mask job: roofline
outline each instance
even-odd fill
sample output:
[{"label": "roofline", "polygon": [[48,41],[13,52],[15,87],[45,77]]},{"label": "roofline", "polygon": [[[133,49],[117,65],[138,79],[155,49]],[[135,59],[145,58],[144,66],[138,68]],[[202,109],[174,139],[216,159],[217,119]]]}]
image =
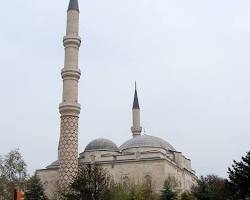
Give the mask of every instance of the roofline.
[{"label": "roofline", "polygon": [[51,168],[37,169],[36,172],[37,172],[49,170],[58,170],[60,168],[58,167],[56,168]]},{"label": "roofline", "polygon": [[[165,161],[171,164],[177,168],[185,171],[196,177],[198,176],[196,175],[194,170],[192,169],[190,172],[189,170],[185,168],[181,168],[173,161],[166,157],[167,158],[154,157],[150,157],[152,158],[142,158],[138,160],[139,159],[130,159],[110,161],[96,161],[93,163],[100,164],[116,164],[128,162],[134,162],[149,161],[153,161],[157,160],[161,161]],[[81,162],[84,164],[88,164],[92,162],[90,162]]]},{"label": "roofline", "polygon": [[119,147],[118,150],[114,151],[116,150],[104,149],[97,149],[89,150],[85,150],[79,154],[79,156],[84,153],[87,152],[101,151],[115,152],[120,152],[118,153],[122,152],[119,150]]},{"label": "roofline", "polygon": [[138,149],[146,147],[153,148],[163,149],[168,151],[173,152],[182,153],[174,150],[168,149],[162,147],[148,146],[141,146],[139,147],[130,147],[122,149],[120,148],[122,147],[119,147],[120,151],[124,151],[125,150],[134,148]]}]

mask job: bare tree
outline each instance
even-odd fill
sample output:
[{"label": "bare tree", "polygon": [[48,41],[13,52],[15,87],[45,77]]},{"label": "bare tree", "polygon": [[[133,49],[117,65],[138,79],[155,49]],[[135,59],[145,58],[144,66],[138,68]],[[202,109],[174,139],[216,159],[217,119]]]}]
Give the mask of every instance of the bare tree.
[{"label": "bare tree", "polygon": [[27,177],[27,170],[26,168],[27,166],[25,162],[22,157],[21,153],[17,150],[13,150],[7,154],[4,159],[0,159],[0,200],[13,200],[14,188],[18,186],[23,188],[26,179]]}]

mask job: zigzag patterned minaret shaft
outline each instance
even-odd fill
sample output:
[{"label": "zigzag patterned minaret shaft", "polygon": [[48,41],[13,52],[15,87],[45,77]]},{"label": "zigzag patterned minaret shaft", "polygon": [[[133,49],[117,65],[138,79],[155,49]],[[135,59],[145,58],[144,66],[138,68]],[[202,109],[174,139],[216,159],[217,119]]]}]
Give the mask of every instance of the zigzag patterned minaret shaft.
[{"label": "zigzag patterned minaret shaft", "polygon": [[79,15],[78,0],[70,0],[70,1],[67,13],[67,26],[66,35],[63,39],[63,43],[65,48],[65,56],[64,67],[61,73],[63,81],[63,89],[62,102],[59,107],[59,110],[61,115],[61,119],[60,136],[58,152],[60,165],[59,172],[59,187],[64,190],[68,190],[70,185],[73,181],[77,174],[78,166],[78,123],[80,111],[80,105],[78,102],[78,82],[80,78],[81,74],[80,70],[78,66],[79,48],[81,44],[81,39],[79,36]]}]

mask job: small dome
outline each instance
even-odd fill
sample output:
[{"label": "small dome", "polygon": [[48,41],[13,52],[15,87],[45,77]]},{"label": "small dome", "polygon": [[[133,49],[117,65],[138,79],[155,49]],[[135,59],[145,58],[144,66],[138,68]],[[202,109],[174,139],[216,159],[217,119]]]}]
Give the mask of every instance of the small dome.
[{"label": "small dome", "polygon": [[119,147],[121,151],[127,149],[134,148],[145,147],[149,147],[162,148],[168,150],[175,151],[174,147],[164,140],[160,138],[148,135],[142,135],[133,138],[127,141]]},{"label": "small dome", "polygon": [[119,151],[119,150],[116,144],[112,142],[113,141],[106,139],[101,138],[94,140],[87,145],[85,149],[85,151],[93,151],[97,150],[114,151]]},{"label": "small dome", "polygon": [[59,168],[60,165],[59,160],[57,160],[51,163],[51,164],[46,167],[46,169],[55,169]]}]

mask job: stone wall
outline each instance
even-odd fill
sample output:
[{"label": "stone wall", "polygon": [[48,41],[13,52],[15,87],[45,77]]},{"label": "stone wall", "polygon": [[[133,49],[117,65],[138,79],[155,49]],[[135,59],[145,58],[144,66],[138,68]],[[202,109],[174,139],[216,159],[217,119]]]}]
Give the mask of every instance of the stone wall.
[{"label": "stone wall", "polygon": [[[178,191],[183,191],[190,190],[192,186],[196,184],[197,178],[191,167],[191,161],[183,156],[180,152],[173,152],[162,149],[154,148],[136,148],[129,151],[120,152],[104,151],[87,151],[80,154],[79,163],[87,164],[88,163],[98,163],[110,174],[114,182],[142,183],[151,178],[153,189],[157,192],[161,192],[165,180],[170,179],[175,180],[178,186]],[[57,188],[58,168],[52,169],[38,170],[37,173],[41,180],[49,197],[51,198],[53,193]]]},{"label": "stone wall", "polygon": [[36,175],[38,176],[42,183],[46,194],[49,199],[53,199],[56,194],[56,193],[58,190],[58,184],[59,176],[59,172],[57,168],[53,169],[46,169],[38,170],[36,171]]}]

